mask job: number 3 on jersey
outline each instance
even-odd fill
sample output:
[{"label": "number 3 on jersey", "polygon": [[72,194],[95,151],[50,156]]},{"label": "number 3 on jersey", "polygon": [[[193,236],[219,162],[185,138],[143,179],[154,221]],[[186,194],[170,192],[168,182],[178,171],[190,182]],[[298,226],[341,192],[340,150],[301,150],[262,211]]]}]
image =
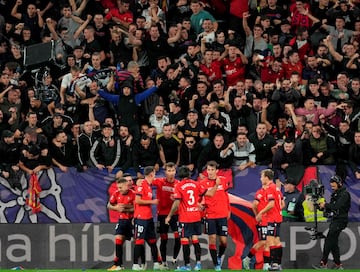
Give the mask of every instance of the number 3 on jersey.
[{"label": "number 3 on jersey", "polygon": [[189,195],[188,198],[188,205],[190,206],[194,205],[195,201],[194,192],[193,190],[188,190],[187,193]]}]

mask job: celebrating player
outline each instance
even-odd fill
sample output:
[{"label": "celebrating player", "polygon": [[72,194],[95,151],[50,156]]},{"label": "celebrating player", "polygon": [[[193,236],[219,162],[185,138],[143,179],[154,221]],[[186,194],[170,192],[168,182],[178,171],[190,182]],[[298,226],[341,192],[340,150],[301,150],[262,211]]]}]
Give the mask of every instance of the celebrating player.
[{"label": "celebrating player", "polygon": [[[230,215],[230,208],[229,199],[227,191],[229,182],[222,176],[217,176],[217,168],[218,164],[214,161],[208,161],[206,168],[208,177],[202,180],[201,181],[201,185],[208,190],[214,187],[218,184],[214,196],[210,197],[205,195],[205,203],[206,233],[208,234],[210,254],[216,271],[221,271],[221,258],[225,251],[227,246],[228,224],[228,219]],[[217,253],[216,241],[218,236],[219,238],[219,253]]]},{"label": "celebrating player", "polygon": [[108,271],[113,271],[124,270],[123,263],[123,244],[126,240],[130,240],[133,235],[133,228],[132,223],[134,208],[135,193],[129,187],[128,182],[125,178],[121,178],[116,180],[117,189],[111,196],[107,205],[108,209],[118,212],[119,218],[118,222],[116,226],[115,247],[115,255],[114,262],[113,266],[108,269]]},{"label": "celebrating player", "polygon": [[175,163],[169,162],[165,164],[165,177],[155,179],[152,184],[157,187],[157,199],[159,200],[158,209],[158,215],[160,239],[161,239],[160,248],[160,253],[162,258],[163,266],[166,267],[167,246],[169,226],[173,232],[175,241],[174,246],[172,263],[175,264],[178,255],[181,247],[180,240],[177,223],[178,221],[178,217],[177,212],[171,217],[169,224],[165,224],[165,219],[169,212],[174,200],[174,185],[179,182],[175,178],[176,168]]},{"label": "celebrating player", "polygon": [[143,265],[138,263],[140,257],[143,263],[145,263],[145,248],[144,243],[147,242],[151,249],[151,252],[154,265],[154,270],[162,270],[161,262],[159,259],[158,249],[156,243],[156,236],[155,229],[152,212],[152,206],[153,204],[157,205],[159,203],[158,199],[153,199],[152,189],[151,185],[155,177],[155,171],[152,166],[148,166],[144,168],[144,173],[145,179],[139,182],[136,191],[135,201],[134,220],[134,230],[135,234],[134,237],[135,241],[134,252],[134,261],[132,269],[137,271],[144,270]]}]

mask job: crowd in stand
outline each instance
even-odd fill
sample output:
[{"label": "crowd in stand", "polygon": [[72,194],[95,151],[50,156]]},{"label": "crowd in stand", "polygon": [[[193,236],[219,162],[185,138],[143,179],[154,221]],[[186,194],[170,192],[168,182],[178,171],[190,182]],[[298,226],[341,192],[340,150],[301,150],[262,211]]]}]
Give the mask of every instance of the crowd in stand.
[{"label": "crowd in stand", "polygon": [[[301,177],[304,166],[335,163],[337,174],[344,178],[349,166],[356,178],[360,178],[360,134],[359,130],[360,82],[359,68],[360,12],[359,0],[298,0],[294,1],[274,0],[247,1],[241,0],[179,0],[175,1],[141,0],[28,1],[24,0],[8,1],[0,1],[0,64],[1,68],[0,85],[0,173],[16,188],[21,172],[32,174],[54,166],[65,172],[71,167],[76,167],[80,172],[92,167],[112,173],[116,167],[125,172],[132,167],[139,177],[143,177],[141,167],[155,166],[156,171],[171,161],[177,166],[187,165],[193,173],[201,173],[208,160],[215,160],[221,169],[230,169],[234,172],[258,165],[272,166],[276,176],[289,175],[296,179]],[[23,60],[42,44],[50,42],[55,53],[52,60],[37,65]]]}]

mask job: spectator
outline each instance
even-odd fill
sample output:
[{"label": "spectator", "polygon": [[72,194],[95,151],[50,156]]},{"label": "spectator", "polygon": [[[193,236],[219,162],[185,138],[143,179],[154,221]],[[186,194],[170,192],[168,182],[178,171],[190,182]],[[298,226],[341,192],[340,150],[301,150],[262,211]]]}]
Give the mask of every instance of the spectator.
[{"label": "spectator", "polygon": [[243,26],[246,36],[246,42],[245,47],[244,54],[247,58],[251,57],[255,50],[259,50],[259,52],[261,52],[268,48],[267,42],[263,39],[262,35],[264,30],[262,26],[258,24],[255,25],[252,32],[249,26],[247,21],[250,14],[246,11],[243,15]]},{"label": "spectator", "polygon": [[142,13],[141,15],[145,17],[146,21],[145,28],[147,29],[152,25],[157,24],[162,28],[163,32],[166,32],[166,20],[164,11],[159,7],[159,0],[149,0],[148,3],[149,3],[149,7],[147,9],[143,9]]},{"label": "spectator", "polygon": [[113,103],[117,105],[117,112],[118,110],[117,116],[120,122],[128,126],[131,133],[135,139],[139,139],[139,129],[137,123],[138,118],[137,111],[137,106],[144,100],[157,90],[157,85],[141,93],[134,94],[132,89],[133,85],[130,82],[126,81],[122,85],[122,91],[120,95],[115,95],[108,93],[104,90],[99,90],[98,93],[100,96]]},{"label": "spectator", "polygon": [[131,22],[132,24],[133,20],[133,15],[131,11],[129,10],[130,6],[130,1],[126,0],[117,0],[117,8],[112,9],[106,14],[105,18],[105,22],[109,22],[111,21],[117,24],[118,24],[126,29],[128,29]]},{"label": "spectator", "polygon": [[29,128],[24,133],[23,144],[20,150],[21,150],[19,164],[20,169],[26,173],[27,175],[38,174],[40,171],[48,169],[51,165],[51,159],[48,147],[48,143],[45,137],[39,134],[33,129]]},{"label": "spectator", "polygon": [[49,146],[49,151],[52,161],[53,165],[58,167],[63,172],[67,172],[69,167],[73,167],[77,165],[76,156],[76,147],[73,143],[68,137],[64,131],[57,131],[55,138],[53,138]]},{"label": "spectator", "polygon": [[98,137],[97,133],[94,131],[94,127],[92,122],[91,121],[87,121],[83,124],[82,128],[82,132],[77,139],[77,150],[78,160],[79,164],[82,169],[83,170],[87,170],[89,166],[90,168],[92,165],[90,159],[90,153],[92,146]]},{"label": "spectator", "polygon": [[31,32],[34,39],[38,42],[40,41],[40,31],[43,27],[44,26],[44,22],[41,14],[39,9],[36,8],[35,4],[31,3],[27,5],[27,12],[25,13],[19,13],[18,10],[19,6],[23,4],[22,0],[17,0],[11,12],[11,16],[15,17],[18,20],[24,23],[24,26],[28,27]]},{"label": "spectator", "polygon": [[155,126],[157,134],[158,134],[162,133],[163,129],[163,126],[169,122],[169,119],[165,114],[164,106],[162,105],[157,105],[155,108],[154,113],[149,117],[149,121],[151,125]]},{"label": "spectator", "polygon": [[185,143],[181,146],[180,153],[180,165],[182,165],[187,166],[191,174],[197,173],[198,165],[198,158],[199,158],[202,147],[202,145],[197,141],[196,137],[195,137],[191,135],[186,135],[183,141]]},{"label": "spectator", "polygon": [[318,107],[315,106],[314,98],[312,97],[305,97],[304,107],[295,109],[295,113],[298,115],[305,115],[308,121],[312,121],[314,124],[318,124],[320,115],[324,115],[326,117],[334,113],[335,109],[333,108],[326,108],[326,109]]},{"label": "spectator", "polygon": [[159,171],[160,160],[158,146],[156,143],[155,139],[153,139],[144,133],[139,140],[135,140],[132,150],[132,154],[133,166],[138,178],[142,178],[144,177],[141,170],[145,167],[150,166],[154,166],[155,171]]},{"label": "spectator", "polygon": [[157,143],[159,148],[159,154],[162,165],[164,167],[166,163],[171,162],[175,164],[177,166],[179,166],[180,158],[180,153],[181,141],[174,133],[172,126],[168,123],[167,123],[163,125],[161,134],[157,135],[156,140]]},{"label": "spectator", "polygon": [[90,159],[93,166],[100,170],[107,170],[108,173],[112,173],[112,172],[118,165],[120,159],[121,153],[121,146],[120,139],[113,136],[113,130],[109,124],[104,124],[102,128],[102,136],[97,139],[94,143],[90,151]]},{"label": "spectator", "polygon": [[22,174],[18,165],[20,157],[20,142],[14,137],[14,133],[9,130],[2,130],[0,145],[0,154],[3,154],[3,156],[0,156],[0,176],[8,180],[10,185],[12,188],[22,190],[22,187],[20,181],[20,175]]},{"label": "spectator", "polygon": [[299,183],[304,173],[303,158],[302,146],[301,141],[294,142],[294,139],[288,138],[280,145],[278,147],[274,154],[272,161],[272,166],[275,174],[275,178],[280,179],[282,176],[286,179],[292,178],[295,183]]},{"label": "spectator", "polygon": [[270,135],[266,133],[266,124],[262,123],[258,123],[257,127],[256,128],[256,132],[250,135],[249,137],[249,141],[253,144],[255,148],[256,162],[257,165],[270,165],[272,161],[273,153],[276,149],[276,142],[274,138]]},{"label": "spectator", "polygon": [[219,133],[223,135],[225,139],[227,139],[228,140],[231,133],[231,123],[230,118],[228,114],[223,112],[220,112],[219,108],[219,104],[216,102],[211,102],[209,105],[208,113],[205,117],[204,124],[207,129],[209,133],[209,137],[210,139],[214,139],[215,135],[219,134]]},{"label": "spectator", "polygon": [[70,124],[67,123],[63,118],[61,114],[57,113],[53,115],[52,119],[49,120],[51,121],[44,123],[41,127],[41,131],[47,138],[49,143],[55,136],[56,136],[58,132],[64,130],[67,132],[70,130]]},{"label": "spectator", "polygon": [[304,151],[303,150],[304,156],[304,164],[307,165],[334,164],[334,156],[336,151],[336,147],[332,138],[327,135],[322,129],[319,125],[314,125],[311,130],[311,134],[308,140],[303,141]]},{"label": "spectator", "polygon": [[198,119],[198,113],[196,109],[190,109],[187,115],[187,119],[184,125],[180,127],[180,131],[185,136],[183,137],[192,136],[196,139],[196,142],[201,144],[201,146],[205,146],[209,141],[208,139],[209,135],[206,128],[203,123],[203,122]]},{"label": "spectator", "polygon": [[237,172],[242,171],[249,167],[254,168],[256,165],[256,161],[255,148],[253,144],[249,142],[246,134],[241,132],[237,134],[236,141],[229,144],[227,148],[222,151],[222,156],[226,157],[233,153],[233,164],[232,169],[235,176]]},{"label": "spectator", "polygon": [[288,60],[284,61],[283,59],[282,67],[284,71],[284,78],[289,80],[293,72],[297,72],[300,76],[300,78],[302,78],[302,74],[303,66],[299,57],[299,53],[295,50],[290,50],[287,54],[287,56]]},{"label": "spectator", "polygon": [[245,66],[248,62],[247,58],[246,57],[234,43],[230,43],[228,47],[228,56],[223,60],[222,65],[223,68],[226,75],[226,82],[227,86],[234,86],[239,81],[241,81],[245,79]]},{"label": "spectator", "polygon": [[200,179],[203,179],[204,175],[203,176],[203,171],[205,168],[207,162],[212,160],[216,161],[219,165],[218,169],[221,169],[222,172],[230,173],[227,177],[231,177],[231,167],[233,159],[233,154],[231,154],[226,157],[222,157],[223,150],[225,150],[227,146],[223,134],[217,134],[212,141],[207,144],[202,150],[199,157],[198,162],[198,170]]},{"label": "spectator", "polygon": [[192,14],[190,18],[191,22],[191,26],[194,30],[196,35],[198,35],[204,31],[202,27],[202,23],[205,19],[209,19],[213,22],[214,26],[213,25],[214,31],[217,31],[218,25],[218,23],[216,22],[214,17],[208,12],[203,9],[203,4],[201,1],[197,0],[191,0],[190,9],[191,7]]}]

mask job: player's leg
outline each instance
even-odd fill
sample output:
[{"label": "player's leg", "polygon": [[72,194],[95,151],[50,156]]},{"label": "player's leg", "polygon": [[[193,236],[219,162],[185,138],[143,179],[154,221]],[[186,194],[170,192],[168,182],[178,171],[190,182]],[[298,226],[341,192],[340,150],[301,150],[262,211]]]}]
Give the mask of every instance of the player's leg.
[{"label": "player's leg", "polygon": [[179,253],[181,248],[180,235],[178,229],[178,217],[177,215],[173,215],[169,223],[174,235],[174,240],[173,257],[173,261],[172,259],[173,264],[175,264]]},{"label": "player's leg", "polygon": [[196,261],[196,264],[194,268],[195,271],[200,271],[201,269],[201,249],[198,237],[201,235],[201,223],[200,221],[198,222],[191,223],[192,227],[192,241],[194,249]]},{"label": "player's leg", "polygon": [[142,263],[145,264],[145,249],[144,245],[145,241],[145,221],[147,220],[135,219],[134,222],[134,253],[133,266],[132,270],[141,270],[142,266],[140,261],[140,265],[139,263],[139,259],[141,259]]},{"label": "player's leg", "polygon": [[132,233],[132,225],[130,220],[126,219],[120,219],[117,225],[116,224],[115,247],[115,252],[114,265],[110,268],[107,270],[112,271],[122,270],[124,269],[123,264],[123,245],[126,240],[127,239],[131,239]]},{"label": "player's leg", "polygon": [[274,244],[271,251],[273,256],[272,255],[273,263],[273,270],[280,270],[281,268],[282,250],[282,246],[280,238],[280,227],[281,223],[275,223],[274,228],[274,235],[275,239],[274,240]]},{"label": "player's leg", "polygon": [[270,263],[271,267],[275,260],[274,257],[274,252],[276,243],[275,238],[275,223],[274,222],[268,223],[267,232],[267,236],[266,243],[264,251],[264,256],[268,254],[269,254],[269,265]]},{"label": "player's leg", "polygon": [[178,268],[177,270],[180,271],[191,271],[190,260],[190,241],[191,233],[189,229],[189,224],[185,223],[179,223],[179,230],[181,239],[180,240],[182,246],[184,262],[184,266]]},{"label": "player's leg", "polygon": [[158,217],[159,225],[160,243],[160,252],[161,258],[164,263],[166,263],[167,249],[168,235],[169,225],[165,224],[165,220],[166,216],[159,215]]},{"label": "player's leg", "polygon": [[221,267],[221,259],[224,254],[227,247],[228,226],[228,222],[227,218],[221,218],[217,220],[217,235],[219,238],[219,244],[218,259],[218,263]]},{"label": "player's leg", "polygon": [[152,219],[148,219],[147,221],[146,219],[145,238],[150,248],[153,262],[154,264],[154,270],[159,270],[160,268],[161,261],[161,257],[160,257],[156,242],[156,235],[154,222]]},{"label": "player's leg", "polygon": [[210,255],[214,266],[215,268],[218,264],[217,257],[217,251],[216,240],[217,236],[216,225],[216,219],[206,219],[205,225],[206,231],[206,232],[208,235],[208,244]]},{"label": "player's leg", "polygon": [[265,250],[267,235],[267,226],[261,226],[257,225],[257,229],[259,240],[256,244],[253,245],[248,254],[242,261],[243,269],[248,270],[250,269],[250,263],[252,258],[256,255],[257,251],[264,247],[264,263],[267,262],[268,264],[269,260],[268,259],[270,255],[268,250],[268,254],[265,253],[266,249]]}]

